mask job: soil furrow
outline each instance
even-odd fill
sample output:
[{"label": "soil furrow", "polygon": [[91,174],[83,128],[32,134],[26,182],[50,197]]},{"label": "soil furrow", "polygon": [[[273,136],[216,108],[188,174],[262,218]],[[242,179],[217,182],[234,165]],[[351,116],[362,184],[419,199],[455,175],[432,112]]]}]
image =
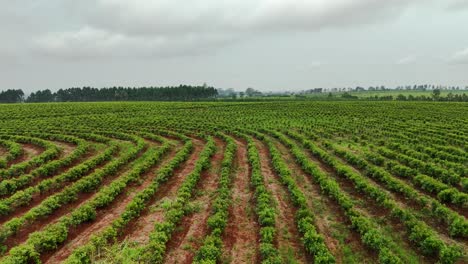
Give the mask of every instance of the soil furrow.
[{"label": "soil furrow", "polygon": [[345,215],[341,207],[322,193],[319,185],[299,166],[290,152],[284,145],[276,141],[276,146],[282,154],[290,169],[299,189],[306,195],[309,208],[314,214],[316,220],[315,223],[318,230],[323,236],[328,247],[333,255],[335,256],[338,263],[346,263],[352,261],[356,261],[364,263],[370,263],[377,262],[377,255],[362,244],[359,234],[351,228],[351,224]]},{"label": "soil furrow", "polygon": [[193,152],[188,159],[177,169],[176,169],[174,174],[164,185],[160,187],[154,199],[149,203],[150,205],[143,212],[140,217],[130,222],[128,226],[131,227],[124,231],[122,238],[134,242],[145,244],[149,241],[148,235],[154,228],[155,223],[164,220],[164,212],[161,206],[163,206],[165,202],[170,202],[183,182],[186,176],[193,170],[201,152],[204,144],[201,140],[193,139],[194,144],[194,148]]},{"label": "soil furrow", "polygon": [[256,144],[259,151],[261,164],[261,170],[264,177],[266,186],[272,194],[277,207],[276,229],[277,235],[277,247],[284,262],[298,261],[300,263],[308,263],[312,261],[310,255],[306,253],[301,241],[301,236],[294,221],[296,211],[288,194],[279,181],[279,179],[272,166],[269,151],[263,142],[256,141]]},{"label": "soil furrow", "polygon": [[207,224],[207,220],[210,215],[212,202],[215,197],[215,193],[218,187],[222,160],[224,156],[225,144],[222,140],[215,138],[217,150],[211,159],[211,164],[210,168],[202,173],[199,183],[194,191],[196,196],[190,205],[195,212],[189,214],[184,217],[179,225],[180,229],[175,232],[168,244],[165,260],[166,263],[192,263],[194,253],[200,246],[208,230]]},{"label": "soil furrow", "polygon": [[236,141],[237,145],[236,161],[236,169],[232,186],[232,204],[229,210],[229,219],[224,234],[223,240],[224,244],[223,259],[233,264],[254,263],[259,259],[259,254],[258,249],[259,245],[259,226],[255,215],[253,203],[254,199],[250,184],[250,172],[249,163],[247,159],[247,148],[245,143],[240,141]]},{"label": "soil furrow", "polygon": [[105,208],[97,211],[97,215],[95,220],[91,222],[82,224],[79,226],[71,229],[68,236],[68,242],[55,251],[47,254],[43,254],[42,259],[43,263],[58,263],[66,259],[71,253],[75,249],[87,243],[93,234],[97,234],[98,233],[110,224],[124,212],[127,204],[131,202],[135,195],[150,185],[156,174],[156,171],[166,162],[171,159],[178,149],[174,148],[162,159],[164,160],[154,167],[146,174],[141,176],[142,182],[137,185],[133,185],[131,189],[117,197],[112,203],[112,204]]},{"label": "soil furrow", "polygon": [[[96,191],[87,193],[79,193],[76,200],[66,205],[62,206],[51,214],[43,218],[34,220],[34,223],[27,225],[27,227],[20,229],[14,236],[10,237],[5,241],[5,245],[9,248],[25,242],[28,238],[28,234],[41,229],[47,225],[55,222],[61,217],[69,213],[97,195],[97,189]],[[132,165],[136,160],[141,159],[142,155],[148,150],[146,148],[142,150],[132,162],[130,162],[113,175],[109,175],[104,178],[102,182],[99,186],[98,190],[103,187],[109,184],[113,181],[122,176],[129,171],[132,167]]]}]

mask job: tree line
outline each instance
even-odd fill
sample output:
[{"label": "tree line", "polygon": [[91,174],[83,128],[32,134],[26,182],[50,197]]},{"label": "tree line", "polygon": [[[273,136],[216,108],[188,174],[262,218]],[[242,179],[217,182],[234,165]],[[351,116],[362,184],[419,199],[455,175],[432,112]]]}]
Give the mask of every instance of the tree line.
[{"label": "tree line", "polygon": [[106,101],[192,101],[215,98],[219,95],[215,88],[205,85],[199,86],[181,85],[173,87],[141,87],[137,88],[123,87],[98,88],[90,87],[61,89],[55,92],[48,89],[44,90],[40,90],[32,93],[26,98],[22,90],[9,90],[0,92],[0,103],[18,103],[25,102],[29,103],[46,102],[83,102]]}]

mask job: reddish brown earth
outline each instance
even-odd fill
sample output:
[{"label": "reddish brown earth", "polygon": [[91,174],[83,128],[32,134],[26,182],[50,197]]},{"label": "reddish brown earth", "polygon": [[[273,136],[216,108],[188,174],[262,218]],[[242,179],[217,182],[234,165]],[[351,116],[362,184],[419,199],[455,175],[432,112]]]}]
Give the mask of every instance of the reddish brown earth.
[{"label": "reddish brown earth", "polygon": [[59,147],[60,149],[61,147],[61,156],[64,157],[69,155],[76,149],[76,145],[67,142],[57,141],[50,141]]},{"label": "reddish brown earth", "polygon": [[[467,248],[468,246],[466,246],[468,239],[458,238],[451,238],[448,231],[448,225],[444,222],[437,218],[423,212],[428,209],[421,207],[418,203],[413,200],[408,199],[403,195],[397,192],[387,189],[383,183],[377,181],[370,177],[366,177],[365,171],[349,163],[344,159],[336,156],[337,159],[347,166],[352,169],[355,173],[360,174],[365,177],[370,184],[375,187],[386,192],[389,197],[401,208],[414,212],[420,211],[420,214],[415,214],[416,217],[427,224],[439,233],[440,238],[449,243],[455,243],[459,242],[465,245],[460,246]],[[397,221],[393,221],[395,225],[403,227],[401,223],[397,223]],[[427,197],[425,194],[419,192],[420,195]],[[412,244],[411,241],[407,243]],[[328,153],[332,154],[331,152]],[[414,191],[418,192],[417,190]]]},{"label": "reddish brown earth", "polygon": [[[377,262],[377,258],[376,254],[367,248],[361,241],[360,236],[356,231],[352,229],[351,224],[344,214],[344,212],[341,207],[321,192],[320,186],[313,180],[311,176],[307,174],[295,160],[288,148],[276,141],[276,146],[284,158],[298,187],[307,197],[308,207],[313,213],[315,218],[315,225],[319,233],[323,235],[327,246],[336,259],[338,263],[343,263],[343,246],[347,246],[354,252],[360,252],[364,261],[370,263]],[[341,242],[337,237],[345,237]]]},{"label": "reddish brown earth", "polygon": [[178,189],[182,184],[186,176],[193,170],[201,152],[204,144],[201,140],[194,139],[194,149],[188,160],[181,165],[178,169],[176,169],[174,174],[164,185],[160,187],[154,199],[150,203],[151,205],[144,210],[139,218],[129,223],[129,228],[124,231],[122,238],[130,241],[144,244],[148,242],[149,238],[148,236],[153,230],[155,223],[164,220],[164,211],[158,207],[165,201],[169,201],[174,198]]},{"label": "reddish brown earth", "polygon": [[71,254],[73,250],[87,243],[93,234],[97,234],[98,233],[108,226],[124,212],[127,205],[131,202],[135,195],[149,186],[156,175],[155,171],[174,156],[178,149],[174,147],[164,159],[164,162],[158,164],[147,173],[141,177],[144,180],[140,184],[127,191],[114,200],[110,206],[102,210],[99,210],[95,220],[89,223],[83,224],[71,230],[68,237],[68,242],[53,253],[45,254],[41,257],[43,263],[58,263],[63,261]]},{"label": "reddish brown earth", "polygon": [[5,148],[1,146],[0,147],[0,157],[5,156],[8,154],[8,150]]},{"label": "reddish brown earth", "polygon": [[254,263],[259,259],[259,254],[258,250],[260,237],[259,236],[259,226],[255,215],[253,203],[253,193],[250,184],[250,172],[249,163],[247,159],[247,148],[245,142],[237,141],[236,166],[236,170],[233,181],[232,188],[232,204],[229,210],[229,220],[224,233],[223,241],[224,243],[223,258],[233,264]]},{"label": "reddish brown earth", "polygon": [[[65,182],[60,185],[46,192],[33,194],[32,198],[29,204],[18,207],[11,214],[4,216],[0,216],[0,225],[11,219],[15,217],[19,217],[31,209],[38,205],[45,199],[49,196],[59,192],[67,185],[72,184],[72,182]],[[106,165],[110,161],[106,161],[101,164],[97,166],[92,169],[87,173],[80,177],[81,178],[85,177],[93,173],[98,169],[100,169]],[[39,183],[41,179],[38,179],[28,186],[18,189],[20,190],[24,189],[30,186],[33,186]],[[1,198],[9,197],[10,195],[6,196]],[[92,155],[92,152],[87,154]],[[119,156],[117,153],[115,157]],[[86,159],[86,157],[83,158]]]},{"label": "reddish brown earth", "polygon": [[395,221],[395,219],[390,217],[390,211],[380,206],[371,198],[367,195],[358,191],[352,182],[346,178],[338,175],[334,169],[326,164],[307,150],[306,155],[318,165],[326,171],[328,175],[334,179],[339,185],[342,190],[349,195],[352,200],[355,201],[355,209],[363,215],[367,217],[373,218],[375,223],[382,229],[390,230],[387,236],[391,235],[395,238],[394,242],[399,245],[401,249],[410,252],[414,255],[419,255],[421,257],[420,261],[427,262],[426,258],[420,253],[418,254],[419,250],[415,246],[415,244],[408,240],[406,227],[399,221]]},{"label": "reddish brown earth", "polygon": [[29,144],[22,144],[24,153],[28,156],[26,157],[33,157],[41,154],[44,150],[43,148],[32,144],[27,143]]},{"label": "reddish brown earth", "polygon": [[197,197],[195,198],[192,204],[195,206],[200,206],[199,210],[184,217],[183,218],[178,230],[173,235],[167,246],[167,252],[165,258],[165,263],[192,263],[193,258],[196,251],[201,245],[208,231],[207,220],[211,214],[211,205],[214,198],[215,200],[215,193],[218,187],[222,160],[224,156],[225,145],[224,142],[219,139],[215,139],[217,150],[211,159],[211,164],[210,169],[202,172],[200,180],[194,192],[200,191],[202,193]]},{"label": "reddish brown earth", "polygon": [[277,240],[276,243],[284,262],[289,262],[288,257],[292,257],[300,263],[308,263],[312,262],[310,255],[306,252],[301,241],[301,236],[297,228],[295,221],[295,208],[292,203],[287,192],[283,187],[279,181],[279,179],[274,170],[272,165],[268,148],[262,142],[256,141],[257,149],[259,150],[261,167],[261,171],[265,180],[265,185],[272,195],[277,207],[276,209],[277,215],[275,223],[276,227]]},{"label": "reddish brown earth", "polygon": [[12,165],[27,161],[34,157],[40,155],[43,151],[44,153],[45,149],[39,146],[38,146],[31,144],[22,143],[20,144],[23,150],[23,154],[14,160],[8,162],[8,167]]},{"label": "reddish brown earth", "polygon": [[[78,207],[85,203],[96,195],[96,191],[91,193],[78,193],[78,199],[64,206],[62,206],[51,214],[45,217],[40,219],[36,219],[33,223],[28,224],[24,227],[19,230],[16,234],[10,237],[5,241],[5,245],[9,248],[17,245],[26,241],[28,237],[28,234],[43,228],[48,224],[56,222],[60,218],[65,215],[71,212],[73,209]],[[116,173],[116,174],[105,177],[100,185],[101,187],[110,184],[114,180],[123,175],[131,169],[133,162],[130,162]],[[27,212],[23,207],[19,212],[15,212],[15,217],[20,216]],[[145,147],[138,155],[134,160],[140,159],[144,152],[145,153],[147,149]],[[18,213],[22,213],[19,216]]]}]

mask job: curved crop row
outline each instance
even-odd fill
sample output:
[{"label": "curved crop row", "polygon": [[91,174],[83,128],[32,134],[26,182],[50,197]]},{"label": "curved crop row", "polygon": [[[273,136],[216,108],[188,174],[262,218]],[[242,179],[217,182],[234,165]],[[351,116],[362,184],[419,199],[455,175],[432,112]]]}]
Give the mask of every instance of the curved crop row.
[{"label": "curved crop row", "polygon": [[178,190],[175,202],[173,202],[165,213],[163,222],[156,223],[153,231],[149,235],[149,242],[141,249],[142,255],[140,261],[151,263],[160,263],[163,261],[167,243],[170,239],[173,232],[185,213],[185,207],[192,196],[193,191],[201,176],[201,172],[210,166],[210,158],[214,153],[216,149],[215,143],[213,139],[209,137],[206,144],[201,153],[195,165],[194,169],[190,174],[186,176],[184,181]]},{"label": "curved crop row", "polygon": [[0,146],[2,146],[6,148],[8,152],[8,154],[4,156],[4,157],[0,159],[0,169],[6,168],[9,162],[14,160],[23,154],[23,149],[22,151],[21,145],[13,141],[7,140],[0,140]]},{"label": "curved crop row", "polygon": [[146,152],[142,162],[137,164],[126,174],[118,178],[108,185],[100,189],[92,199],[87,201],[79,207],[75,209],[68,215],[62,217],[56,222],[47,226],[42,230],[30,234],[28,240],[24,243],[11,249],[8,256],[3,259],[4,263],[28,263],[33,262],[40,263],[40,257],[41,253],[56,249],[61,244],[68,238],[68,230],[72,227],[88,221],[92,221],[96,216],[97,210],[110,204],[127,186],[131,182],[137,181],[140,176],[151,168],[155,164],[160,161],[161,157],[169,150],[170,144],[166,143],[158,149],[151,149]]},{"label": "curved crop row", "polygon": [[457,246],[449,245],[444,241],[429,227],[423,222],[417,219],[411,211],[400,208],[400,206],[384,192],[380,189],[370,184],[365,178],[358,174],[348,167],[341,164],[337,159],[321,149],[301,135],[294,132],[289,131],[288,134],[296,139],[301,140],[306,147],[314,154],[327,164],[336,170],[337,174],[350,180],[358,190],[366,194],[378,203],[382,207],[390,210],[392,216],[400,221],[406,226],[409,239],[417,245],[421,249],[424,254],[431,256],[438,256],[440,263],[453,263],[462,256],[462,252]]},{"label": "curved crop row", "polygon": [[205,237],[203,241],[203,245],[199,248],[195,256],[194,263],[216,264],[222,253],[223,242],[221,237],[228,222],[229,215],[228,210],[232,203],[230,186],[231,182],[231,178],[232,168],[237,146],[234,140],[230,137],[220,134],[216,135],[220,137],[227,143],[221,167],[221,171],[219,185],[216,198],[212,205],[213,209],[212,215],[208,219],[207,224],[211,231],[210,234]]},{"label": "curved crop row", "polygon": [[272,161],[273,167],[280,177],[281,181],[287,188],[294,204],[299,209],[296,213],[296,223],[302,235],[302,241],[306,250],[314,256],[314,263],[335,263],[335,259],[325,244],[323,236],[316,231],[315,224],[315,218],[312,212],[308,207],[306,200],[306,197],[301,191],[292,177],[291,172],[274,143],[268,138],[261,135],[257,134],[258,137],[267,143]]},{"label": "curved crop row", "polygon": [[193,150],[193,144],[191,140],[183,136],[179,136],[186,142],[183,147],[170,161],[157,171],[157,176],[147,188],[135,195],[131,202],[126,206],[125,210],[120,217],[115,220],[101,232],[92,236],[87,244],[74,250],[65,262],[65,263],[72,264],[92,263],[92,257],[98,255],[99,250],[104,247],[116,239],[118,235],[129,223],[133,219],[137,218],[147,205],[148,201],[154,196],[161,185],[169,180],[169,179],[173,174],[175,169],[179,167],[189,157]]},{"label": "curved crop row", "polygon": [[342,191],[337,182],[330,178],[324,173],[320,169],[317,165],[310,161],[306,155],[302,152],[296,144],[282,134],[275,131],[272,135],[279,139],[283,143],[291,149],[291,152],[303,169],[317,181],[320,186],[322,191],[327,194],[341,206],[352,225],[358,232],[361,236],[362,242],[370,248],[377,251],[380,263],[403,263],[401,259],[390,249],[391,240],[380,232],[374,225],[373,220],[361,214],[355,207],[353,200],[346,194]]}]

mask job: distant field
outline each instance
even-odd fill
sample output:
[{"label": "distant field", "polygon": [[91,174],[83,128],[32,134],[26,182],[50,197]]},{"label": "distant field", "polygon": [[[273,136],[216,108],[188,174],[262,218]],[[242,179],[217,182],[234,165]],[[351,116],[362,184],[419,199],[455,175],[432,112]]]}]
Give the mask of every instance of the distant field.
[{"label": "distant field", "polygon": [[[468,104],[436,102],[367,102],[276,101],[268,102],[152,103],[68,103],[0,105],[0,263],[393,263],[468,263]],[[381,92],[352,93],[363,96],[383,95]],[[390,94],[416,94],[420,92],[398,91]]]},{"label": "distant field", "polygon": [[[381,97],[382,96],[391,96],[395,97],[401,94],[407,96],[411,95],[416,96],[421,96],[423,95],[428,97],[432,96],[432,91],[424,91],[402,90],[388,90],[386,91],[362,91],[358,92],[354,91],[348,93],[354,96],[357,96],[361,98],[366,97],[377,96]],[[446,96],[450,93],[454,94],[464,94],[462,93],[468,94],[468,90],[441,90],[441,96]],[[308,94],[307,97],[327,97],[329,93],[327,92],[317,94]],[[339,97],[345,92],[335,92],[337,93],[332,93],[335,97]]]}]

